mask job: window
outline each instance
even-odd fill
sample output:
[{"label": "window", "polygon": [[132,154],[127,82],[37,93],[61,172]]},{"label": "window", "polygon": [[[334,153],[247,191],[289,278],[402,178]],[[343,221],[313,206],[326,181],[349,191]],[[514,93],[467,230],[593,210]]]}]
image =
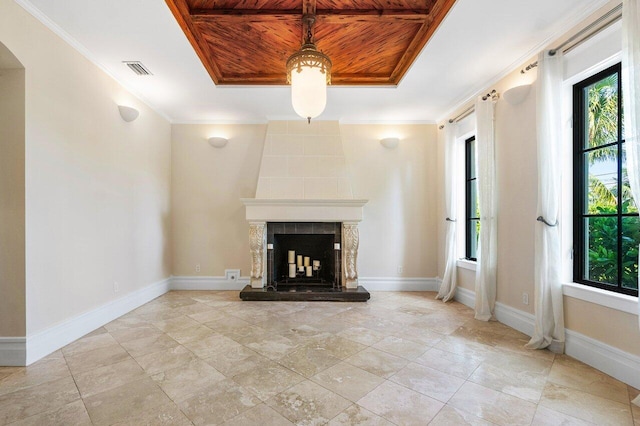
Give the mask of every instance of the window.
[{"label": "window", "polygon": [[638,245],[640,241],[640,223],[637,207],[631,195],[625,163],[625,145],[622,122],[622,97],[620,75],[620,63],[573,86],[574,132],[574,282],[632,295],[638,295]]},{"label": "window", "polygon": [[465,140],[465,242],[465,258],[473,261],[477,260],[477,248],[480,225],[479,216],[477,192],[476,150],[475,136]]}]

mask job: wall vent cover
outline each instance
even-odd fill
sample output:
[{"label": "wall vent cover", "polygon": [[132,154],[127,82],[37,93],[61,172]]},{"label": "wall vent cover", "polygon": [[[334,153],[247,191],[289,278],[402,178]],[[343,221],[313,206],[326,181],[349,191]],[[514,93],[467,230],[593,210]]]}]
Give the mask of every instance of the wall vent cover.
[{"label": "wall vent cover", "polygon": [[127,65],[133,72],[140,76],[148,75],[152,75],[152,73],[139,61],[123,61],[123,63]]}]

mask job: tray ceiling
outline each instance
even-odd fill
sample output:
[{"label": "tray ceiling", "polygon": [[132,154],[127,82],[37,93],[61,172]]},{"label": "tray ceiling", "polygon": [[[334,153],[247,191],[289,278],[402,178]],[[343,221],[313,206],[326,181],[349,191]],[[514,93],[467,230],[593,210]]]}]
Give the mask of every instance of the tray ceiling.
[{"label": "tray ceiling", "polygon": [[288,57],[299,49],[303,38],[302,21],[303,9],[315,11],[316,19],[314,29],[316,46],[333,60],[332,85],[397,85],[453,5],[456,0],[284,0],[241,1],[219,0],[165,0],[216,85],[286,85],[285,63]]}]

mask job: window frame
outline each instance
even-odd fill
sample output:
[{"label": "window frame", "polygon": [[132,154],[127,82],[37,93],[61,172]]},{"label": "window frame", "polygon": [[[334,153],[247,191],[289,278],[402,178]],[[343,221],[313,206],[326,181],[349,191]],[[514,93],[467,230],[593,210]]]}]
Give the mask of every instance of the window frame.
[{"label": "window frame", "polygon": [[472,241],[474,237],[478,240],[478,234],[475,230],[480,219],[474,215],[477,206],[472,206],[472,196],[471,192],[472,185],[475,185],[476,191],[476,200],[477,198],[477,166],[473,167],[476,172],[474,176],[471,176],[472,165],[471,160],[475,162],[476,156],[475,152],[471,156],[471,149],[475,147],[476,136],[472,135],[464,140],[465,164],[465,173],[464,177],[465,187],[465,255],[464,259],[471,261],[477,261],[477,248],[476,253],[472,253]]},{"label": "window frame", "polygon": [[[589,183],[589,177],[584,159],[586,153],[607,147],[617,147],[617,178],[618,194],[621,194],[623,161],[622,156],[623,145],[625,141],[622,134],[622,100],[621,65],[619,62],[577,82],[572,86],[573,114],[573,142],[572,146],[573,162],[573,282],[629,296],[638,296],[638,290],[625,288],[622,283],[623,276],[622,271],[623,265],[622,222],[624,217],[638,217],[638,213],[623,213],[619,202],[616,213],[608,214],[589,214],[585,205],[588,201]],[[584,93],[586,88],[616,73],[618,77],[618,109],[617,140],[597,147],[584,147],[586,117]],[[606,283],[586,279],[586,260],[588,253],[587,236],[585,230],[584,219],[591,217],[611,217],[616,218],[617,230],[617,283]]]}]

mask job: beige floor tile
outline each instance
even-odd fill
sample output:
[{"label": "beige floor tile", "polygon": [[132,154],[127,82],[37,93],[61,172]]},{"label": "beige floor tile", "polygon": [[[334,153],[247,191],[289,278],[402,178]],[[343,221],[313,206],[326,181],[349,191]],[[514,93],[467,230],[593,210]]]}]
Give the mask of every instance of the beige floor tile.
[{"label": "beige floor tile", "polygon": [[477,368],[468,380],[475,383],[530,402],[538,403],[546,383],[546,375],[534,373],[524,370],[515,370],[503,368],[484,363]]},{"label": "beige floor tile", "polygon": [[427,345],[418,343],[408,340],[393,336],[389,336],[372,346],[372,347],[409,360],[413,360],[424,354],[424,353],[432,347]]},{"label": "beige floor tile", "polygon": [[534,417],[536,406],[535,404],[520,399],[467,381],[449,401],[448,405],[463,410],[483,419],[498,425],[529,425]]},{"label": "beige floor tile", "polygon": [[370,347],[344,360],[348,363],[378,376],[385,378],[391,377],[391,376],[399,371],[407,365],[409,361],[405,359],[374,348]]},{"label": "beige floor tile", "polygon": [[193,327],[198,325],[199,323],[190,317],[185,315],[185,316],[176,317],[171,319],[158,321],[154,322],[153,325],[162,331],[166,333],[176,331],[185,328]]},{"label": "beige floor tile", "polygon": [[82,396],[84,398],[97,393],[116,388],[126,383],[138,380],[146,376],[144,371],[136,361],[131,358],[126,360],[110,365],[82,372],[75,375],[75,381]]},{"label": "beige floor tile", "polygon": [[197,358],[194,354],[183,346],[178,346],[164,350],[141,356],[135,358],[136,362],[144,369],[146,373],[150,375],[175,368],[188,363]]},{"label": "beige floor tile", "polygon": [[221,424],[230,419],[259,404],[261,401],[247,390],[241,387],[228,378],[215,383],[208,387],[203,389],[186,399],[177,403],[182,411],[194,424],[198,425]]},{"label": "beige floor tile", "polygon": [[137,411],[125,420],[115,423],[110,426],[192,426],[193,424],[174,403],[165,403],[143,411]]},{"label": "beige floor tile", "polygon": [[234,376],[233,380],[241,386],[248,390],[263,401],[264,401],[304,380],[304,377],[290,370],[271,360],[265,360],[265,362],[257,365],[255,369],[246,371]]},{"label": "beige floor tile", "polygon": [[[188,315],[188,317],[201,324],[204,324],[208,322],[223,321],[228,317],[228,314],[217,309],[213,309],[206,311]],[[232,302],[222,302],[226,305]]]},{"label": "beige floor tile", "polygon": [[278,359],[278,363],[307,378],[309,378],[326,369],[340,362],[341,360],[328,354],[324,349],[314,346],[303,345],[303,346],[290,352]]},{"label": "beige floor tile", "polygon": [[84,398],[85,405],[92,421],[96,426],[103,425],[109,425],[120,422],[124,422],[141,412],[146,412],[158,407],[172,403],[166,395],[150,378],[144,377],[143,379],[127,383],[119,387],[95,394],[87,398]]},{"label": "beige floor tile", "polygon": [[359,425],[366,426],[392,426],[394,424],[377,415],[356,404],[354,404],[332,419],[327,425],[330,426],[355,426]]},{"label": "beige floor tile", "polygon": [[212,335],[216,334],[213,330],[206,326],[201,324],[197,324],[193,326],[172,331],[167,333],[173,339],[182,344],[188,343],[194,341],[199,341],[203,339]]},{"label": "beige floor tile", "polygon": [[472,342],[475,342],[490,346],[496,346],[503,336],[504,332],[497,330],[469,327],[468,323],[466,323],[454,331],[450,336],[460,337]]},{"label": "beige floor tile", "polygon": [[269,359],[243,346],[239,345],[237,347],[228,351],[222,352],[213,356],[202,359],[207,363],[213,367],[225,376],[230,378],[245,371],[251,370],[266,360]]},{"label": "beige floor tile", "polygon": [[156,337],[164,334],[163,332],[153,325],[151,322],[143,321],[140,325],[126,328],[122,328],[110,331],[110,335],[121,344],[145,338]]},{"label": "beige floor tile", "polygon": [[451,407],[446,405],[429,424],[431,426],[447,426],[458,425],[481,426],[492,426],[493,424],[469,413],[463,410]]},{"label": "beige floor tile", "polygon": [[107,347],[65,356],[67,365],[74,375],[85,371],[117,363],[132,358],[120,345],[111,345]]},{"label": "beige floor tile", "polygon": [[78,400],[63,406],[61,408],[29,417],[11,424],[13,426],[91,426],[92,424],[84,405],[83,400]]},{"label": "beige floor tile", "polygon": [[81,397],[71,376],[47,382],[0,396],[0,424],[6,424],[42,413],[57,410],[69,403],[77,400]]},{"label": "beige floor tile", "polygon": [[594,425],[594,423],[588,422],[559,412],[543,406],[539,405],[537,409],[531,426],[585,426]]},{"label": "beige floor tile", "polygon": [[629,397],[627,385],[589,366],[567,356],[558,356],[555,360],[548,378],[549,382],[564,386],[623,403],[629,403]]},{"label": "beige floor tile", "polygon": [[2,395],[63,378],[71,375],[64,358],[52,357],[47,357],[30,366],[17,368],[17,367],[9,368],[6,370],[14,372],[0,381],[0,397]]},{"label": "beige floor tile", "polygon": [[636,422],[640,422],[640,390],[634,388],[630,386],[627,386],[629,397],[631,404],[632,413],[633,417]]},{"label": "beige floor tile", "polygon": [[419,357],[414,360],[414,362],[427,366],[434,369],[466,380],[476,369],[480,365],[480,361],[440,350],[435,348],[432,348]]},{"label": "beige floor tile", "polygon": [[418,328],[428,329],[444,335],[448,335],[454,332],[466,322],[466,319],[460,317],[448,312],[442,313],[438,312],[415,320],[411,325]]},{"label": "beige floor tile", "polygon": [[228,421],[224,423],[224,426],[248,426],[252,425],[271,426],[293,426],[294,424],[281,415],[279,413],[263,403],[251,408]]},{"label": "beige floor tile", "polygon": [[304,345],[308,347],[324,350],[328,355],[340,359],[345,359],[359,352],[367,347],[367,346],[339,336],[333,335],[326,336],[322,334],[322,337],[315,338]]},{"label": "beige floor tile", "polygon": [[384,382],[384,379],[347,363],[342,362],[317,374],[311,378],[312,381],[354,402],[358,400]]},{"label": "beige floor tile", "polygon": [[123,342],[122,345],[132,357],[136,357],[160,351],[178,346],[179,343],[164,333],[157,335],[155,334],[150,337],[145,337],[134,340]]},{"label": "beige floor tile", "polygon": [[298,346],[293,342],[291,340],[277,334],[275,335],[265,335],[261,340],[249,343],[244,345],[262,355],[273,360],[277,360],[281,358],[289,352],[293,351]]},{"label": "beige floor tile", "polygon": [[64,356],[68,356],[98,349],[106,348],[112,346],[118,346],[118,342],[108,333],[101,334],[88,337],[83,337],[62,348],[62,352]]},{"label": "beige floor tile", "polygon": [[338,336],[360,343],[367,346],[371,346],[381,340],[386,336],[383,334],[370,329],[363,327],[351,327],[337,333]]},{"label": "beige floor tile", "polygon": [[[152,324],[144,320],[137,316],[133,315],[133,313],[129,313],[105,325],[104,328],[111,333],[121,330],[133,329],[138,328],[142,328],[151,326]],[[161,307],[158,309],[162,309]]]},{"label": "beige floor tile", "polygon": [[436,400],[402,386],[387,381],[358,401],[359,405],[393,423],[404,426],[421,425],[425,425],[436,416],[444,404]]},{"label": "beige floor tile", "polygon": [[185,343],[184,346],[191,351],[197,356],[202,359],[225,353],[239,350],[242,346],[242,345],[225,336],[215,333],[214,333],[202,338]]},{"label": "beige floor tile", "polygon": [[270,399],[266,403],[286,418],[294,423],[301,425],[323,425],[342,411],[352,404],[350,401],[310,381],[306,380]]},{"label": "beige floor tile", "polygon": [[389,378],[389,380],[440,401],[446,403],[464,383],[463,379],[438,371],[417,363],[410,363],[397,373]]},{"label": "beige floor tile", "polygon": [[206,304],[195,301],[196,303],[185,306],[179,307],[172,310],[183,315],[192,315],[196,314],[210,311],[216,309]]},{"label": "beige floor tile", "polygon": [[552,383],[548,383],[544,390],[542,397],[540,401],[540,405],[570,416],[593,423],[600,425],[633,425],[633,421],[630,407],[628,403],[626,404],[607,399],[574,389],[561,386]]},{"label": "beige floor tile", "polygon": [[195,359],[181,366],[152,376],[152,378],[174,402],[179,402],[208,387],[214,383],[225,379],[225,376],[205,362],[199,359]]}]

